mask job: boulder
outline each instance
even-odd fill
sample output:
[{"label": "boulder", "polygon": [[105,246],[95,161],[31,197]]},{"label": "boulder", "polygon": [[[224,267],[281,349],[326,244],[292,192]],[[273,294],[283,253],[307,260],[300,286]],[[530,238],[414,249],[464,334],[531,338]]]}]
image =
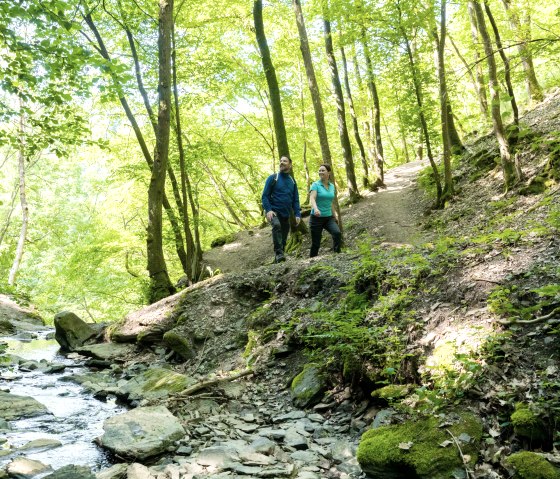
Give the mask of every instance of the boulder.
[{"label": "boulder", "polygon": [[172,350],[176,353],[182,358],[186,360],[191,359],[195,356],[195,352],[194,343],[191,337],[184,335],[175,330],[171,330],[166,332],[163,336],[163,344],[167,347]]},{"label": "boulder", "polygon": [[86,341],[90,339],[96,335],[96,330],[87,323],[80,319],[76,314],[64,310],[63,312],[57,313],[54,318],[55,332],[55,339],[60,345],[62,351],[73,351],[77,348],[84,345]]},{"label": "boulder", "polygon": [[96,479],[126,479],[127,474],[128,464],[124,463],[120,463],[113,466],[109,468],[102,470],[95,475]]},{"label": "boulder", "polygon": [[10,477],[20,479],[32,478],[32,477],[45,472],[52,468],[51,467],[42,463],[39,461],[33,460],[23,457],[18,457],[9,463],[6,469]]},{"label": "boulder", "polygon": [[10,420],[37,416],[48,413],[46,406],[45,406],[31,397],[19,396],[0,391],[0,419]]},{"label": "boulder", "polygon": [[321,373],[319,367],[315,364],[306,364],[301,373],[296,376],[292,382],[291,389],[292,401],[296,407],[304,408],[317,403],[321,398],[326,388],[326,382],[324,377]]},{"label": "boulder", "polygon": [[157,399],[166,397],[170,394],[177,393],[194,384],[196,380],[188,376],[163,368],[151,368],[129,380],[126,384],[121,387],[121,391],[128,396],[129,400],[148,399]]},{"label": "boulder", "polygon": [[185,431],[179,420],[170,413],[168,409],[162,406],[140,407],[125,413],[113,417],[106,420],[103,427],[105,433],[96,440],[103,447],[121,456],[141,460],[158,455],[168,450],[176,441],[185,435]]},{"label": "boulder", "polygon": [[134,346],[120,343],[106,342],[105,343],[101,343],[83,346],[75,348],[75,351],[83,355],[100,360],[109,360],[107,361],[123,360],[136,349]]},{"label": "boulder", "polygon": [[[362,469],[366,474],[387,479],[408,479],[412,477],[420,479],[447,479],[466,466],[472,468],[477,461],[482,431],[482,426],[478,418],[468,412],[457,415],[450,416],[444,421],[447,427],[439,427],[443,420],[438,417],[430,417],[397,425],[383,426],[376,429],[371,429],[363,435],[357,451],[357,458]],[[448,430],[459,441],[463,455],[467,461],[464,465]]]},{"label": "boulder", "polygon": [[82,466],[71,465],[67,465],[57,470],[53,473],[45,477],[44,479],[96,479],[96,477],[91,471],[88,467]]},{"label": "boulder", "polygon": [[527,451],[522,451],[511,455],[506,459],[505,463],[507,467],[513,469],[513,475],[507,476],[516,479],[560,479],[560,470],[549,462],[542,456],[533,452]]}]

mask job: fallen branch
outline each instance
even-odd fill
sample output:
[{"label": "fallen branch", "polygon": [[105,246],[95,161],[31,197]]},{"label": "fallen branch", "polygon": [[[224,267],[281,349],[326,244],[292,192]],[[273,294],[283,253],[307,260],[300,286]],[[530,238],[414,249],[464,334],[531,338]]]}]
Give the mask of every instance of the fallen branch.
[{"label": "fallen branch", "polygon": [[551,311],[549,314],[538,317],[531,320],[522,320],[514,318],[507,320],[498,320],[499,323],[504,325],[515,324],[535,324],[549,319],[556,314],[560,312],[560,306]]},{"label": "fallen branch", "polygon": [[247,369],[235,374],[204,381],[202,381],[187,388],[171,398],[169,399],[179,400],[187,397],[200,390],[213,386],[222,382],[230,382],[243,377],[254,374],[254,371],[251,369]]},{"label": "fallen branch", "polygon": [[469,462],[463,453],[459,443],[457,439],[448,428],[446,431],[452,438],[458,450],[465,469],[466,477],[468,479],[472,478],[474,476],[473,475],[468,467],[468,462]]}]

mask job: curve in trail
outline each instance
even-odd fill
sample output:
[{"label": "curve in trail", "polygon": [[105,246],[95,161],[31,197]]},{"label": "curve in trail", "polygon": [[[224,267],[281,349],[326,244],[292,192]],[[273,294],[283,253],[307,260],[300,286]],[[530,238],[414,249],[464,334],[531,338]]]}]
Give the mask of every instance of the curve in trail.
[{"label": "curve in trail", "polygon": [[418,173],[429,164],[425,161],[413,161],[387,171],[385,178],[386,187],[374,192],[363,192],[364,199],[349,209],[342,219],[345,221],[362,222],[366,221],[371,224],[367,229],[371,235],[385,242],[391,243],[416,245],[427,241],[419,226],[420,220],[426,205],[426,199],[417,186]]}]

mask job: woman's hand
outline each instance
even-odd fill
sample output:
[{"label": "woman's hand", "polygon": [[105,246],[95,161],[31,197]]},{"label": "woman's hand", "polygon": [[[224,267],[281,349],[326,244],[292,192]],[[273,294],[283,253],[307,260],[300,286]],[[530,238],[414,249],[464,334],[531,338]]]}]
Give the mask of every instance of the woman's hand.
[{"label": "woman's hand", "polygon": [[314,208],[314,216],[319,217],[321,216],[321,213],[319,209],[318,208]]}]

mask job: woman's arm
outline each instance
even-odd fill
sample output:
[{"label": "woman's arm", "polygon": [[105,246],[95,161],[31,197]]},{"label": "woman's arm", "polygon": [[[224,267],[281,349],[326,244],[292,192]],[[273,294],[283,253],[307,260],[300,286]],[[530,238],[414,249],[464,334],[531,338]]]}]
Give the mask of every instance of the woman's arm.
[{"label": "woman's arm", "polygon": [[320,210],[318,208],[316,202],[317,195],[317,191],[315,190],[311,190],[310,193],[310,203],[312,207],[314,212],[314,216],[321,216]]}]

